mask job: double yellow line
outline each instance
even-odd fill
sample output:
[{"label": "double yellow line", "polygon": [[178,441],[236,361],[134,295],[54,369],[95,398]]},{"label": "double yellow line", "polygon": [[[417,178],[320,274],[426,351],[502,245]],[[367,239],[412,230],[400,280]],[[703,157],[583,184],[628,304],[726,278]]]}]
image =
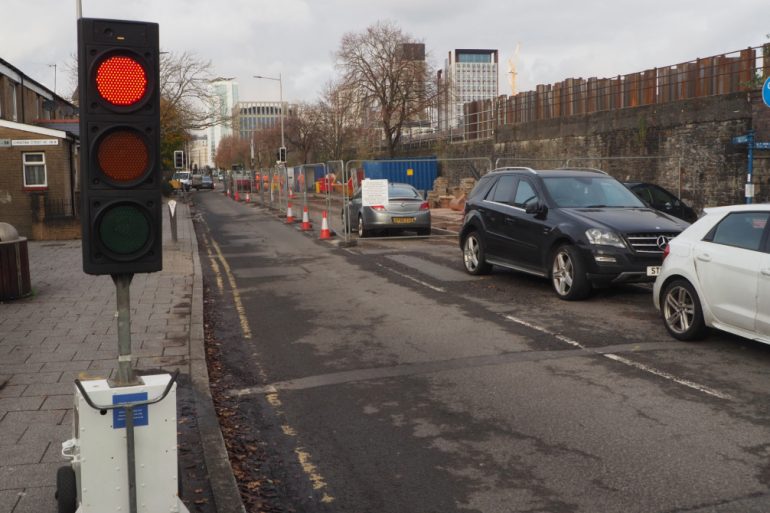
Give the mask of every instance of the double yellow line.
[{"label": "double yellow line", "polygon": [[[212,269],[216,277],[216,284],[221,296],[225,295],[224,279],[226,279],[230,287],[235,307],[240,323],[244,339],[252,339],[252,333],[241,298],[234,275],[218,244],[211,236],[211,232],[205,220],[201,218],[205,231],[203,242]],[[298,462],[312,484],[313,489],[321,492],[321,502],[326,503],[334,502],[334,498],[324,491],[327,486],[325,481],[318,471],[317,467],[312,463],[311,456],[305,449],[297,444],[294,452]],[[280,418],[285,418],[281,402],[276,392],[272,392],[266,395],[267,401],[274,409]],[[280,426],[284,434],[288,436],[296,437],[297,433],[290,425],[286,424]],[[263,382],[267,383],[267,377],[259,362],[254,361],[258,373]]]}]

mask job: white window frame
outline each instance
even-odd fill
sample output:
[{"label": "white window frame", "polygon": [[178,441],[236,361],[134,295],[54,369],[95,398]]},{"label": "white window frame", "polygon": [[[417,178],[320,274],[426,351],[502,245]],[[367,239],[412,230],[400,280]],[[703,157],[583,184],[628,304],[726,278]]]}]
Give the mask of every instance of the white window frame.
[{"label": "white window frame", "polygon": [[[47,177],[47,170],[45,154],[44,152],[22,152],[22,168],[24,188],[48,188]],[[35,184],[31,184],[27,183],[27,166],[42,166],[44,179],[42,184],[37,183]],[[42,156],[42,162],[27,162],[27,155],[38,155]]]},{"label": "white window frame", "polygon": [[12,121],[17,122],[18,120],[17,92],[18,87],[16,83],[11,82],[11,97],[12,101],[11,118]]}]

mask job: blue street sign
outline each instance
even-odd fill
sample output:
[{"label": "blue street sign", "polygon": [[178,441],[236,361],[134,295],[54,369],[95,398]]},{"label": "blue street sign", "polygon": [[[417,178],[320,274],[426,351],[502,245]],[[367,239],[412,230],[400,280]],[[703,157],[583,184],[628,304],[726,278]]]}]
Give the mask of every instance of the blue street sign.
[{"label": "blue street sign", "polygon": [[770,150],[770,142],[755,142],[754,144],[754,148],[757,149],[766,150]]},{"label": "blue street sign", "polygon": [[[146,401],[149,398],[147,392],[141,392],[141,393],[113,395],[113,404],[122,404],[126,403]],[[148,405],[144,405],[138,407],[133,410],[133,414],[134,426],[146,426],[149,424],[148,411]],[[121,408],[113,409],[113,429],[120,429],[126,427],[126,411]]]},{"label": "blue street sign", "polygon": [[744,144],[748,143],[749,137],[746,135],[742,135],[744,136],[739,136],[732,138],[732,143],[735,144]]},{"label": "blue street sign", "polygon": [[766,106],[770,107],[770,77],[768,77],[765,81],[762,88],[762,99]]}]

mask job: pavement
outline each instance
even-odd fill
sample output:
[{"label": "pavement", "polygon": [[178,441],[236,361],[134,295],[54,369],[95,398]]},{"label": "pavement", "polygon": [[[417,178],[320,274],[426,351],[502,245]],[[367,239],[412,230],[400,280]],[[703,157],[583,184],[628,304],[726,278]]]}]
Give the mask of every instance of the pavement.
[{"label": "pavement", "polygon": [[[53,513],[58,511],[54,497],[57,468],[68,463],[61,455],[61,443],[72,436],[74,379],[83,373],[92,377],[110,377],[117,373],[117,337],[115,288],[110,276],[90,276],[82,272],[80,240],[70,241],[32,241],[28,243],[33,294],[27,298],[0,303],[0,513]],[[187,398],[186,415],[180,415],[180,434],[184,423],[198,427],[196,431],[183,437],[196,447],[183,449],[180,442],[180,453],[201,454],[201,464],[192,463],[183,469],[183,484],[191,478],[195,489],[183,494],[190,511],[238,513],[244,510],[228,458],[209,390],[203,336],[203,283],[197,243],[188,206],[180,202],[177,207],[178,242],[171,241],[167,210],[164,225],[163,272],[135,275],[131,287],[131,327],[134,364],[137,369],[181,370],[178,398]],[[193,493],[203,494],[195,500]]]}]

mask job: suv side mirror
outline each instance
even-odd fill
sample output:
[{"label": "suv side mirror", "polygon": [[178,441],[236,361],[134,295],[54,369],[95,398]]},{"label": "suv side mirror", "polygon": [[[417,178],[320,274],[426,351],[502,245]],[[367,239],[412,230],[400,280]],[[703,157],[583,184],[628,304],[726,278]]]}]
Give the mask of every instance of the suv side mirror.
[{"label": "suv side mirror", "polygon": [[543,214],[547,212],[547,207],[543,204],[541,204],[537,198],[536,198],[525,204],[525,213],[530,214]]}]

